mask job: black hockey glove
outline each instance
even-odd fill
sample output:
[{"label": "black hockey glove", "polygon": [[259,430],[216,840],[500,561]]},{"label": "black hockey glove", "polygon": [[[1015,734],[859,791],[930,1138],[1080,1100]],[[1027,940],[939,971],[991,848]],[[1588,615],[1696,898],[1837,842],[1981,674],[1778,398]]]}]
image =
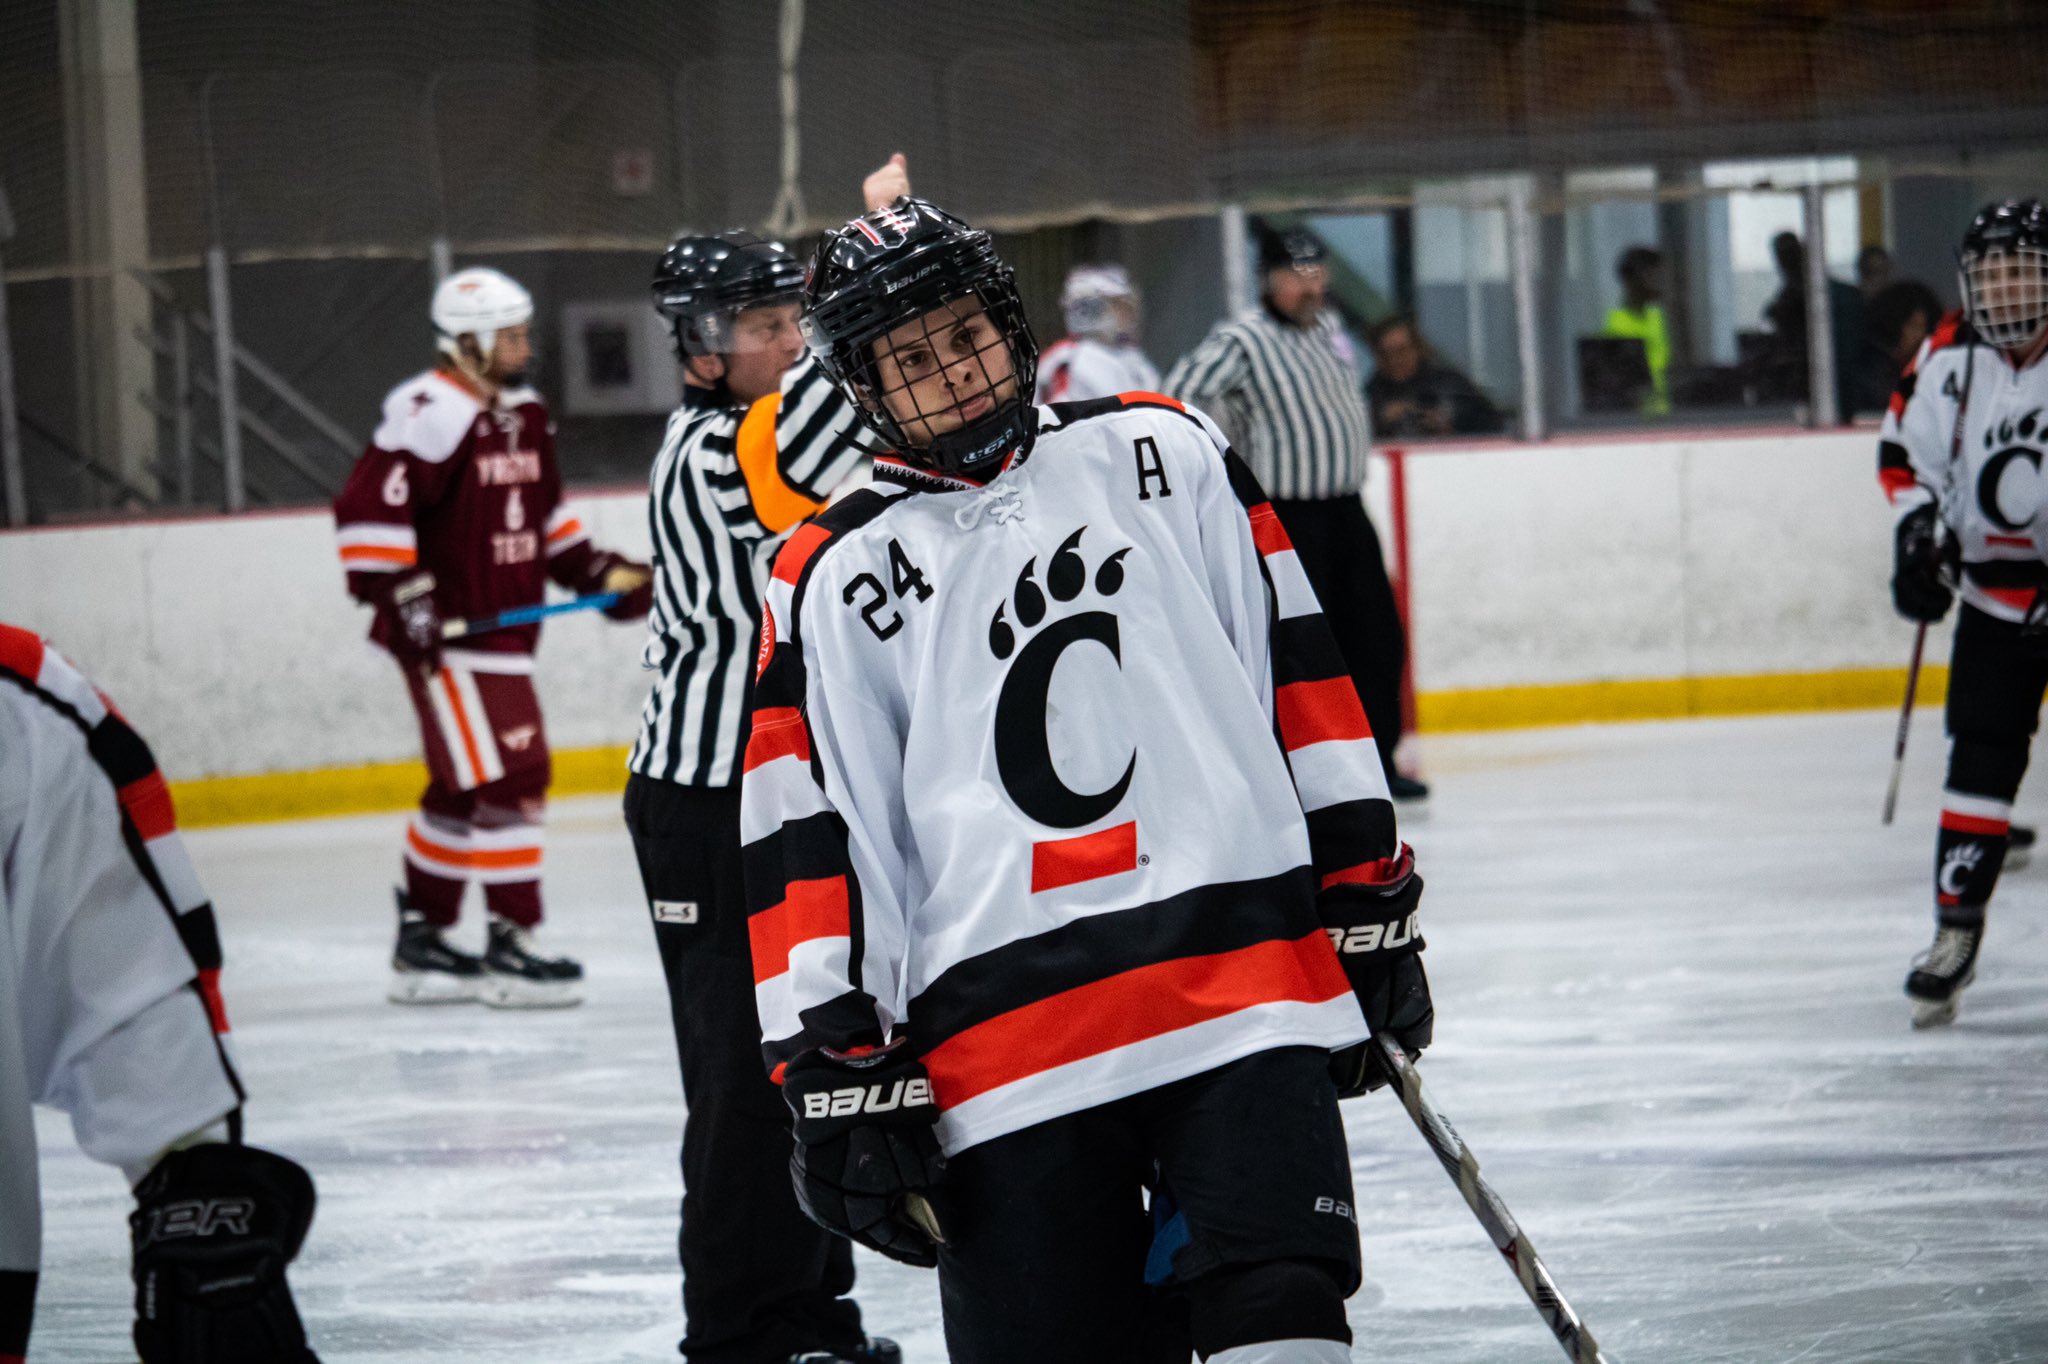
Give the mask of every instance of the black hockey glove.
[{"label": "black hockey glove", "polygon": [[[1426,945],[1416,926],[1416,912],[1423,886],[1422,878],[1411,870],[1404,878],[1382,890],[1340,886],[1324,892],[1318,903],[1322,921],[1361,1005],[1367,1025],[1374,1034],[1388,1035],[1413,1057],[1429,1045],[1433,1035],[1433,1005],[1420,954]],[[1360,1044],[1332,1054],[1331,1073],[1342,1098],[1349,1098],[1382,1086],[1387,1078],[1372,1056],[1369,1044]]]},{"label": "black hockey glove", "polygon": [[312,1219],[316,1196],[310,1176],[292,1160],[254,1147],[206,1143],[170,1153],[136,1187],[137,1208],[130,1218],[136,1303],[135,1344],[143,1364],[209,1364],[231,1360],[248,1364],[319,1364],[308,1344],[284,1271],[297,1254]]},{"label": "black hockey glove", "polygon": [[433,596],[435,577],[425,569],[394,575],[389,583],[382,585],[373,603],[380,616],[378,636],[401,663],[418,664],[430,669],[438,666],[442,641],[442,620]]},{"label": "black hockey glove", "polygon": [[1939,521],[1938,510],[1932,503],[1915,508],[1900,519],[1895,532],[1895,570],[1891,585],[1896,610],[1907,619],[1927,623],[1938,622],[1947,613],[1954,594],[1950,584],[1955,574],[1957,547]]},{"label": "black hockey glove", "polygon": [[814,1049],[789,1063],[782,1086],[794,1117],[795,1146],[791,1166],[798,1203],[818,1225],[901,1262],[933,1268],[942,1234],[929,1196],[944,1174],[944,1160],[933,1128],[938,1112],[924,1067],[894,1045],[861,1057]]}]

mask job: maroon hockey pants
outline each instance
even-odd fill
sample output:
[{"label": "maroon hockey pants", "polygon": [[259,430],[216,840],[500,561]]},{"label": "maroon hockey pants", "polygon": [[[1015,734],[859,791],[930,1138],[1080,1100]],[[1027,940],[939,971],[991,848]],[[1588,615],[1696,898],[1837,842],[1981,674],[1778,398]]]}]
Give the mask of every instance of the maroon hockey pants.
[{"label": "maroon hockey pants", "polygon": [[404,861],[408,898],[431,922],[444,927],[456,922],[464,889],[472,880],[481,885],[488,912],[529,928],[541,920],[542,823],[551,770],[550,755],[530,671],[499,671],[531,664],[525,656],[474,656],[468,661],[446,661],[436,670],[407,669],[407,684],[419,722],[430,780],[406,834]]}]

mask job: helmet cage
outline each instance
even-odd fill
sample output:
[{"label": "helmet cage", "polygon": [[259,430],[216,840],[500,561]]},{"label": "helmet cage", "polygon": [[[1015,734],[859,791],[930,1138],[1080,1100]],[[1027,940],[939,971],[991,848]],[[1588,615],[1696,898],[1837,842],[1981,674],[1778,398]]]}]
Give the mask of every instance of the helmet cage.
[{"label": "helmet cage", "polygon": [[[1011,269],[997,257],[985,232],[970,232],[938,241],[890,267],[868,287],[815,297],[801,327],[822,369],[854,397],[862,421],[907,462],[943,474],[979,478],[1027,439],[1038,352]],[[928,346],[936,366],[963,379],[962,402],[987,394],[996,398],[993,410],[953,429],[917,440],[905,423],[926,426],[946,415],[946,407],[926,411],[919,407],[914,381],[923,375],[904,375],[902,362],[919,343]],[[991,337],[966,356],[953,351],[958,302],[973,298],[989,320]],[[1006,350],[1010,376],[1001,382],[991,378],[987,359],[999,345]],[[890,342],[891,333],[920,319],[924,323],[917,340]],[[913,412],[899,420],[888,400],[907,395]],[[1007,397],[998,393],[1006,384],[1014,386]]]},{"label": "helmet cage", "polygon": [[1982,250],[1963,252],[1958,271],[1960,290],[1972,329],[1984,342],[2010,351],[2031,347],[2048,324],[2048,247],[2023,243],[1995,243]]}]

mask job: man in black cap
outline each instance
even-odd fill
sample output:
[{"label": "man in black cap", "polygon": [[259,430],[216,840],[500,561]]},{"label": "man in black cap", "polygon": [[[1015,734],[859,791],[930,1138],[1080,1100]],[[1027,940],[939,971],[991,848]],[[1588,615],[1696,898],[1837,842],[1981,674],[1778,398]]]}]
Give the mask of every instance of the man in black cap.
[{"label": "man in black cap", "polygon": [[1268,493],[1328,618],[1357,688],[1396,800],[1416,800],[1428,795],[1424,783],[1396,772],[1392,753],[1401,733],[1400,689],[1407,644],[1377,537],[1360,497],[1371,430],[1349,339],[1327,309],[1327,250],[1307,228],[1260,234],[1262,308],[1251,316],[1221,323],[1165,377],[1166,393],[1207,410],[1229,434],[1239,452]]}]

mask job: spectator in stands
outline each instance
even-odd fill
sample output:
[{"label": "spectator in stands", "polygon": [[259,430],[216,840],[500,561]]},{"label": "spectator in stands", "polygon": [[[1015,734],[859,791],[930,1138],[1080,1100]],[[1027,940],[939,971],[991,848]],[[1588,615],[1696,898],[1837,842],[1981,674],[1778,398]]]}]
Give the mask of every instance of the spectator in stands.
[{"label": "spectator in stands", "polygon": [[1502,415],[1467,376],[1431,357],[1411,318],[1398,313],[1374,325],[1368,333],[1376,370],[1366,386],[1374,432],[1382,437],[1493,433],[1503,429]]},{"label": "spectator in stands", "polygon": [[1889,250],[1880,244],[1870,244],[1862,248],[1857,258],[1856,266],[1858,287],[1866,300],[1872,300],[1893,282],[1894,262]]},{"label": "spectator in stands", "polygon": [[[1797,235],[1787,230],[1773,239],[1772,250],[1781,278],[1781,288],[1762,312],[1774,342],[1766,359],[1767,365],[1785,376],[1784,390],[1803,398],[1808,393],[1806,265],[1804,244]],[[1864,296],[1850,284],[1830,278],[1828,294],[1836,374],[1836,390],[1839,418],[1846,423],[1860,408],[1856,358],[1860,355],[1866,331]]]},{"label": "spectator in stands", "polygon": [[1671,409],[1668,379],[1671,349],[1666,317],[1661,301],[1664,296],[1663,256],[1653,247],[1638,245],[1626,249],[1618,259],[1616,269],[1623,292],[1622,304],[1608,312],[1603,329],[1604,336],[1641,340],[1650,379],[1650,390],[1643,395],[1641,410],[1646,415],[1667,415]]},{"label": "spectator in stands", "polygon": [[1867,309],[1868,329],[1862,351],[1862,406],[1880,407],[1888,400],[1906,366],[1944,315],[1941,299],[1928,286],[1916,280],[1899,280],[1885,286],[1870,298]]}]

